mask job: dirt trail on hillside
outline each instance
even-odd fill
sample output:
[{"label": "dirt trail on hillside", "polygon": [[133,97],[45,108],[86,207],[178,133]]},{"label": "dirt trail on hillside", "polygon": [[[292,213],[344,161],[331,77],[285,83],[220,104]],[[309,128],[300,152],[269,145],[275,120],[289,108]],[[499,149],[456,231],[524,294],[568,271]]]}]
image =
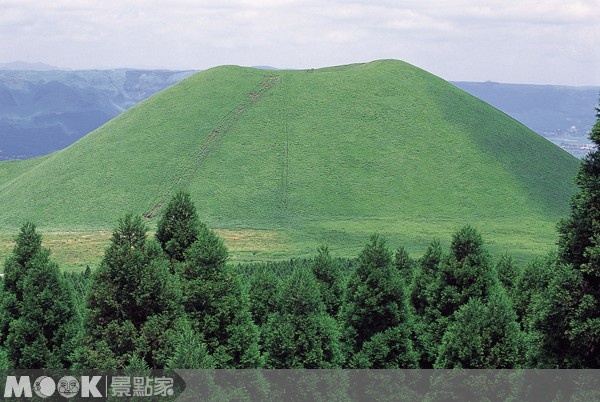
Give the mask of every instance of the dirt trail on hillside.
[{"label": "dirt trail on hillside", "polygon": [[229,112],[213,127],[204,141],[184,164],[180,168],[172,180],[168,183],[165,191],[150,204],[151,206],[144,214],[145,219],[153,219],[160,211],[165,202],[179,189],[184,187],[197,173],[211,154],[217,147],[229,131],[234,127],[247,111],[261,99],[263,95],[271,89],[279,82],[281,77],[279,75],[269,74],[251,91],[245,96],[244,100],[235,107]]}]

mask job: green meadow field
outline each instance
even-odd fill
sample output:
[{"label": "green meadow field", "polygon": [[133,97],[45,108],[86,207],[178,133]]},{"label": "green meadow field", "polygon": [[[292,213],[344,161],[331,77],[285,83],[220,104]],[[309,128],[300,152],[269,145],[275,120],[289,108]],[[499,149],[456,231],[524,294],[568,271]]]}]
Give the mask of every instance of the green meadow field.
[{"label": "green meadow field", "polygon": [[164,205],[179,188],[189,191],[203,221],[225,239],[233,262],[263,261],[312,256],[320,244],[328,244],[333,255],[354,257],[374,231],[386,236],[391,247],[403,246],[417,258],[435,237],[449,244],[451,234],[467,222],[480,230],[492,253],[508,252],[521,262],[545,254],[556,243],[556,224],[568,211],[578,160],[508,116],[429,73],[401,61],[387,60],[314,70],[281,71],[225,66],[203,71],[137,105],[64,150],[38,159],[0,163],[0,259],[7,255],[20,224],[28,219],[36,223],[62,269],[77,269],[98,264],[118,218],[130,211],[144,216],[151,232]]}]

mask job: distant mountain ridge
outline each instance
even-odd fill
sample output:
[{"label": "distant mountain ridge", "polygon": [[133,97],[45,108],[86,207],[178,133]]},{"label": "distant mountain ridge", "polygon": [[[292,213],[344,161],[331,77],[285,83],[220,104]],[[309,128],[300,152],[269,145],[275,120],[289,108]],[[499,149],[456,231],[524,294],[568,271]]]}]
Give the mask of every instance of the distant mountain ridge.
[{"label": "distant mountain ridge", "polygon": [[0,69],[0,160],[23,159],[44,155],[64,148],[139,102],[195,73],[194,71],[138,70],[129,69],[69,71],[52,69],[4,70]]},{"label": "distant mountain ridge", "polygon": [[39,62],[33,63],[21,61],[13,61],[15,62],[0,63],[0,70],[23,70],[40,71],[59,70],[59,68],[54,66]]},{"label": "distant mountain ridge", "polygon": [[[176,71],[132,69],[98,70],[65,70],[43,63],[17,62],[0,64],[0,160],[23,159],[44,155],[64,148],[139,102],[197,72],[193,70]],[[588,152],[589,144],[587,135],[595,121],[594,109],[597,105],[600,87],[577,87],[546,85],[509,84],[490,82],[452,82],[452,84],[492,105],[579,158]],[[264,70],[278,70],[269,66],[256,66]]]},{"label": "distant mountain ridge", "polygon": [[547,85],[509,84],[492,82],[452,82],[457,87],[479,98],[509,115],[562,148],[579,157],[586,155],[591,145],[588,138],[588,134],[596,120],[594,107],[598,106],[600,87],[579,87]]}]

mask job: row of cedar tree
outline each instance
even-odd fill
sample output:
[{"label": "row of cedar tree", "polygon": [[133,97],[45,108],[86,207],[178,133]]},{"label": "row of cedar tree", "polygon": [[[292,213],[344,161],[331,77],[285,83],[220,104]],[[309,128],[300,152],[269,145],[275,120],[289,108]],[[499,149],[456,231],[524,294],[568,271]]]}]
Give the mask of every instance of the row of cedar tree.
[{"label": "row of cedar tree", "polygon": [[[572,200],[571,215],[559,224],[558,251],[520,267],[507,254],[494,259],[485,251],[480,233],[467,225],[454,234],[448,251],[434,240],[419,261],[412,260],[402,247],[392,254],[382,237],[373,235],[356,260],[333,259],[323,246],[313,259],[263,264],[227,266],[228,253],[221,239],[199,221],[188,193],[178,192],[167,206],[159,222],[155,238],[149,240],[142,217],[129,215],[120,220],[101,264],[93,273],[61,274],[32,223],[25,224],[18,235],[12,255],[5,261],[0,304],[0,368],[338,368],[510,368],[521,367],[600,368],[600,152],[596,151],[585,157],[577,178],[579,190]],[[590,136],[595,144],[600,144],[600,117]]]}]

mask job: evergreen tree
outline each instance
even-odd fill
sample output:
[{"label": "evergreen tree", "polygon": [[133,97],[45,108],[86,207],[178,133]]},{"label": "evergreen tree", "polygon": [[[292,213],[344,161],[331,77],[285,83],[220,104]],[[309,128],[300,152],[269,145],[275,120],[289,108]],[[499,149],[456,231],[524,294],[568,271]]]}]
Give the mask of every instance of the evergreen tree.
[{"label": "evergreen tree", "polygon": [[2,347],[0,347],[0,370],[8,370],[12,367],[11,366],[6,350]]},{"label": "evergreen tree", "polygon": [[429,245],[420,261],[416,270],[414,283],[411,292],[411,303],[415,310],[417,316],[425,316],[433,303],[433,290],[437,282],[439,266],[443,257],[442,247],[440,241],[436,239]]},{"label": "evergreen tree", "polygon": [[318,249],[318,254],[313,263],[311,268],[314,275],[319,283],[321,296],[325,304],[326,310],[332,317],[336,317],[342,304],[343,290],[339,265],[330,255],[327,246],[323,246]]},{"label": "evergreen tree", "polygon": [[[346,301],[341,313],[341,317],[345,328],[345,337],[351,366],[365,365],[361,358],[360,352],[376,334],[382,334],[391,329],[400,326],[404,327],[397,331],[403,334],[412,333],[413,319],[407,304],[407,294],[405,286],[398,271],[392,264],[392,255],[386,245],[385,240],[374,234],[359,256],[359,264],[349,279]],[[396,354],[402,354],[406,356],[386,356],[385,360],[390,361],[409,362],[413,360],[407,357],[413,352],[411,339],[406,339],[402,348],[394,349]],[[372,355],[372,352],[365,351],[363,355]],[[381,343],[381,339],[376,342]],[[413,366],[412,362],[409,367]]]},{"label": "evergreen tree", "polygon": [[80,272],[63,271],[62,274],[64,280],[69,286],[73,295],[73,301],[77,314],[80,318],[82,320],[86,313],[86,305],[88,292],[92,277],[91,269],[88,265],[84,271]]},{"label": "evergreen tree", "polygon": [[519,328],[514,311],[504,288],[495,286],[490,295],[489,299],[486,304],[479,298],[473,298],[459,308],[444,334],[435,367],[440,368],[506,369],[519,367],[522,362],[522,335]]},{"label": "evergreen tree", "polygon": [[70,366],[70,356],[75,347],[75,339],[78,333],[80,325],[73,302],[73,296],[70,288],[61,276],[58,266],[49,260],[49,250],[42,250],[30,260],[29,267],[23,282],[23,302],[19,317],[10,324],[6,345],[10,358],[14,368],[66,368]]},{"label": "evergreen tree", "polygon": [[520,277],[520,271],[509,254],[503,254],[498,260],[496,264],[496,270],[498,274],[498,277],[501,283],[505,288],[510,296],[512,297],[515,288],[519,277]]},{"label": "evergreen tree", "polygon": [[200,233],[196,242],[187,250],[185,263],[181,273],[184,307],[195,330],[202,335],[210,354],[214,359],[217,368],[256,368],[262,366],[262,359],[260,354],[258,329],[252,320],[247,297],[239,280],[225,265],[228,253],[221,239],[205,227]]},{"label": "evergreen tree", "polygon": [[538,363],[541,368],[587,368],[596,367],[597,359],[597,353],[589,353],[590,343],[582,342],[589,335],[594,333],[593,329],[587,330],[588,325],[594,325],[593,321],[580,321],[582,317],[593,314],[594,302],[581,291],[585,285],[582,275],[569,265],[559,263],[555,266],[547,288],[542,291],[540,298],[536,299],[532,309],[535,315],[533,327],[537,332],[540,342]]},{"label": "evergreen tree", "polygon": [[49,260],[50,251],[41,247],[42,238],[32,223],[26,223],[21,228],[12,254],[5,263],[5,277],[3,281],[2,304],[2,336],[9,365],[14,368],[30,369],[49,368],[65,368],[70,366],[70,358],[78,328],[72,295],[68,286],[62,279],[57,265]]},{"label": "evergreen tree", "polygon": [[441,266],[435,301],[442,317],[449,318],[461,305],[465,304],[472,298],[478,298],[482,300],[487,300],[491,288],[496,285],[498,278],[497,272],[491,262],[489,256],[483,247],[483,240],[478,231],[467,224],[455,233],[452,240],[450,254],[446,260]]},{"label": "evergreen tree", "polygon": [[265,348],[267,356],[266,363],[267,368],[293,369],[340,368],[343,362],[343,357],[340,341],[340,334],[334,319],[328,315],[320,294],[320,285],[311,272],[303,267],[298,267],[285,282],[281,293],[280,308],[274,313],[269,316],[264,328]]},{"label": "evergreen tree", "polygon": [[364,343],[362,348],[355,356],[352,363],[356,368],[365,369],[391,369],[404,368],[409,369],[418,368],[419,355],[413,346],[411,329],[409,325],[402,324],[389,328],[382,332],[377,333]]},{"label": "evergreen tree", "polygon": [[441,314],[435,301],[435,293],[438,286],[439,268],[444,257],[440,241],[436,239],[427,248],[416,269],[414,282],[411,290],[410,301],[415,317],[415,336],[414,345],[420,357],[419,367],[424,368],[432,368],[437,357],[440,335],[437,325],[440,318]]},{"label": "evergreen tree", "polygon": [[275,275],[271,269],[267,266],[265,268],[253,273],[249,280],[249,287],[248,291],[249,299],[249,309],[252,315],[254,323],[260,328],[266,323],[269,315],[277,311],[280,299],[281,285],[280,279]]},{"label": "evergreen tree", "polygon": [[[574,290],[569,299],[562,301],[573,307],[568,311],[563,310],[564,316],[557,317],[553,314],[549,315],[568,324],[560,342],[568,346],[578,356],[573,356],[573,363],[577,362],[579,368],[600,368],[600,362],[600,293],[600,146],[600,108],[596,108],[597,121],[590,134],[590,138],[597,147],[583,159],[575,182],[579,188],[571,201],[571,215],[559,224],[559,249],[562,262],[570,264],[573,274],[565,274],[556,279],[562,285]],[[546,354],[554,347],[549,343],[546,347]],[[557,342],[560,334],[554,334]],[[567,277],[570,282],[565,284]]]},{"label": "evergreen tree", "polygon": [[87,315],[85,321],[85,336],[78,354],[81,366],[92,368],[125,368],[133,356],[142,355],[149,368],[161,368],[166,363],[165,356],[161,356],[160,349],[164,346],[165,340],[152,338],[152,334],[159,337],[181,313],[179,287],[173,282],[174,278],[169,272],[169,263],[165,260],[158,244],[147,240],[145,226],[140,216],[126,215],[118,223],[100,266],[94,274],[89,290]]},{"label": "evergreen tree", "polygon": [[187,318],[180,318],[175,324],[173,332],[170,336],[172,344],[172,353],[168,360],[167,367],[173,369],[210,369],[216,367],[216,363],[209,353],[201,334],[195,331]]},{"label": "evergreen tree", "polygon": [[571,201],[571,215],[560,223],[559,228],[560,239],[559,244],[560,256],[564,262],[572,264],[577,269],[581,269],[582,265],[590,263],[590,250],[596,246],[600,229],[598,225],[600,221],[600,183],[600,141],[600,108],[596,108],[597,121],[590,133],[590,140],[596,145],[596,149],[584,157],[576,178],[576,183],[580,190],[573,197]]},{"label": "evergreen tree", "polygon": [[[473,298],[487,300],[491,290],[498,282],[498,276],[483,245],[483,240],[479,232],[467,224],[457,231],[453,236],[450,248],[450,253],[442,258],[439,245],[435,248],[431,247],[421,263],[421,269],[429,274],[417,280],[415,286],[418,291],[414,291],[411,299],[419,317],[417,321],[419,332],[416,343],[421,355],[421,367],[430,368],[435,362],[437,355],[437,349],[448,326],[452,322],[454,313],[463,305]],[[432,269],[437,269],[437,273],[430,285],[417,283],[433,279]],[[437,261],[437,268],[432,268]]]},{"label": "evergreen tree", "polygon": [[527,264],[519,273],[514,286],[512,294],[512,301],[518,322],[522,331],[524,342],[525,366],[530,368],[546,366],[542,361],[542,353],[541,349],[542,337],[542,333],[538,327],[540,318],[545,314],[544,312],[548,305],[548,299],[547,291],[553,276],[558,270],[562,269],[555,255],[551,254],[544,258],[537,258]]},{"label": "evergreen tree", "polygon": [[[4,347],[3,346],[3,342],[0,342],[0,370],[6,370],[10,368],[10,364],[8,358],[7,353]],[[0,276],[0,307],[3,306],[3,302],[4,290],[3,278],[4,277]],[[3,315],[2,311],[0,311],[0,320],[2,319]],[[2,337],[5,337],[4,333]]]},{"label": "evergreen tree", "polygon": [[411,285],[414,279],[415,273],[415,261],[410,257],[408,253],[404,247],[400,247],[396,252],[394,257],[394,261],[395,265],[399,272],[402,279],[407,286]]},{"label": "evergreen tree", "polygon": [[182,262],[185,258],[185,251],[197,240],[199,232],[202,226],[198,218],[195,206],[191,200],[189,193],[182,191],[178,191],[169,202],[159,220],[157,228],[156,237],[162,248],[173,261]]},{"label": "evergreen tree", "polygon": [[23,284],[26,273],[29,269],[31,260],[42,250],[42,236],[37,232],[34,224],[30,222],[24,223],[15,239],[15,246],[12,253],[5,262],[4,267],[4,277],[2,282],[3,290],[2,304],[0,307],[0,344],[4,343],[8,334],[9,324],[19,316],[23,299]]},{"label": "evergreen tree", "polygon": [[556,255],[550,254],[544,258],[537,258],[528,263],[519,275],[516,281],[512,298],[515,311],[523,329],[527,330],[531,328],[535,321],[539,319],[539,311],[536,310],[548,301],[546,293],[552,279],[558,271],[564,269],[564,264],[560,263]]}]

